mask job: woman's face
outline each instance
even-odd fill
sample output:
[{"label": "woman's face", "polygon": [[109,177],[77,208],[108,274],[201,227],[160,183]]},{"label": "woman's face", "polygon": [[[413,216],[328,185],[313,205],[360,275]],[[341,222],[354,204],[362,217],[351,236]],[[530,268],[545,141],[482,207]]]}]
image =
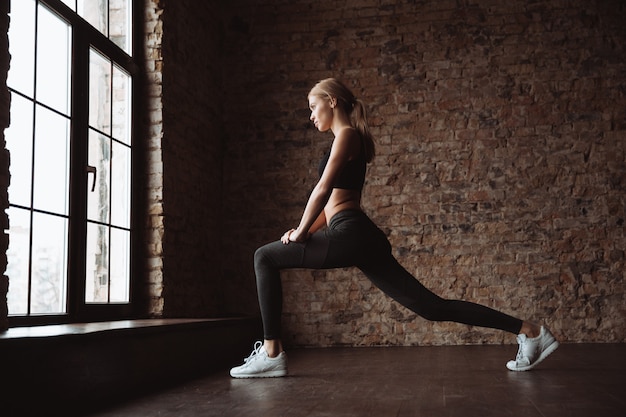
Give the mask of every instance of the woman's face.
[{"label": "woman's face", "polygon": [[318,96],[312,95],[309,98],[309,107],[311,111],[310,119],[318,130],[324,132],[331,128],[333,117],[333,109],[329,100],[330,99]]}]

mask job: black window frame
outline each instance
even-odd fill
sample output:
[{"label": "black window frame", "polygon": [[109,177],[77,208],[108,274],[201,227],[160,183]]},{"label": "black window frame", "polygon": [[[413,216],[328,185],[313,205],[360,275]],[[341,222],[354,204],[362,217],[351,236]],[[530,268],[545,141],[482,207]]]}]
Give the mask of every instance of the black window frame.
[{"label": "black window frame", "polygon": [[[68,256],[67,275],[67,312],[63,314],[37,315],[8,315],[9,327],[127,319],[142,316],[138,294],[141,272],[142,249],[141,214],[141,190],[137,183],[143,168],[142,148],[139,140],[141,133],[140,125],[142,106],[142,76],[143,48],[145,41],[143,30],[144,0],[132,0],[132,21],[131,25],[132,51],[129,55],[60,0],[36,0],[68,22],[72,29],[71,62],[70,161]],[[89,56],[91,47],[96,50],[132,76],[131,93],[132,117],[131,122],[131,199],[130,228],[131,232],[130,255],[130,283],[128,303],[111,303],[107,304],[85,303],[85,269],[87,221],[87,172],[85,168],[87,164],[89,89]],[[9,88],[11,94],[18,93]]]}]

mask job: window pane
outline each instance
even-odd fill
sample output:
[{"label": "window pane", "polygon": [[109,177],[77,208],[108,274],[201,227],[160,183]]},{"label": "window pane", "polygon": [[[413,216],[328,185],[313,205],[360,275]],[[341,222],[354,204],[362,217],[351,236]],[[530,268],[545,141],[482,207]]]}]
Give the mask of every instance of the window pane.
[{"label": "window pane", "polygon": [[69,170],[69,123],[66,118],[37,105],[36,112],[35,145],[34,195],[34,208],[60,214],[68,214]]},{"label": "window pane", "polygon": [[67,282],[66,278],[67,252],[67,219],[46,214],[34,213],[33,218],[32,284],[31,293],[31,314],[53,314],[66,312],[66,302]]},{"label": "window pane", "polygon": [[118,67],[113,65],[113,95],[112,136],[116,139],[130,145],[131,107],[131,79],[129,75]]},{"label": "window pane", "polygon": [[9,127],[5,132],[6,139],[11,161],[10,170],[9,200],[11,204],[15,204],[30,207],[31,203],[32,154],[32,135],[33,113],[33,102],[13,94],[11,104],[11,123]]},{"label": "window pane", "polygon": [[115,229],[111,229],[111,269],[110,274],[111,278],[110,299],[111,302],[129,302],[130,272],[130,232],[125,230]]},{"label": "window pane", "polygon": [[7,296],[9,315],[23,315],[28,313],[28,289],[30,238],[30,211],[12,207],[7,210],[10,224],[9,233],[9,239],[10,243],[7,252],[7,257],[8,263],[6,271],[6,275],[10,278],[10,286]]},{"label": "window pane", "polygon": [[78,0],[77,4],[78,6],[78,14],[84,19],[106,36],[108,36],[107,26],[108,28],[108,9],[107,0]]},{"label": "window pane", "polygon": [[87,228],[87,245],[85,303],[106,303],[108,300],[109,260],[109,237],[108,232],[109,228],[105,226],[88,223]]},{"label": "window pane", "polygon": [[35,37],[35,0],[21,0],[19,1],[13,1],[11,5],[9,35],[9,51],[11,56],[10,69],[7,80],[7,85],[27,96],[33,98],[34,77]]},{"label": "window pane", "polygon": [[112,167],[111,187],[112,197],[112,211],[111,224],[126,228],[130,228],[130,190],[131,186],[130,179],[130,157],[131,155],[130,150],[127,146],[114,142],[112,156],[113,156]]},{"label": "window pane", "polygon": [[[111,156],[110,139],[90,129],[89,136],[88,165],[96,168],[95,180],[90,176],[88,183],[88,201],[87,205],[88,219],[100,222],[110,223],[110,160]],[[92,181],[95,181],[95,187],[92,192]]]},{"label": "window pane", "polygon": [[107,134],[111,134],[111,62],[92,49],[90,53],[89,97],[89,125]]},{"label": "window pane", "polygon": [[110,0],[110,33],[109,37],[113,42],[130,55],[132,46],[131,39],[131,27],[132,15],[131,0]]},{"label": "window pane", "polygon": [[71,37],[71,27],[64,21],[44,7],[40,5],[38,18],[37,57],[37,87],[36,96],[37,100],[67,115],[69,114],[70,104],[69,99],[71,74],[70,69]]}]

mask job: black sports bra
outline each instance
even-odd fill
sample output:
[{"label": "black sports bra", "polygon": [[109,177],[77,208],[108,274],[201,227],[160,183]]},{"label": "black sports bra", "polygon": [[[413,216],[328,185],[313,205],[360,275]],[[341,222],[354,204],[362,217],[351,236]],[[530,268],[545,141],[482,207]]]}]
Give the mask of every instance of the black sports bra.
[{"label": "black sports bra", "polygon": [[[361,152],[358,158],[348,161],[332,187],[336,188],[354,190],[362,191],[364,185],[366,170],[366,162]],[[330,155],[330,151],[328,151],[321,160],[318,167],[319,176],[321,177],[328,162]]]}]

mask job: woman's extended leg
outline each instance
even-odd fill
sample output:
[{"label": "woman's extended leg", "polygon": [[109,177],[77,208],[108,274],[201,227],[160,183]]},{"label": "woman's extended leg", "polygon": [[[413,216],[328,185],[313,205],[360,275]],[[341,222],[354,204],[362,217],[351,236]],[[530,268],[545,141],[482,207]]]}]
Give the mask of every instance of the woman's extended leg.
[{"label": "woman's extended leg", "polygon": [[546,327],[529,322],[521,320],[485,306],[470,302],[459,300],[446,300],[433,293],[426,288],[397,262],[390,252],[385,256],[379,257],[369,257],[367,262],[359,266],[372,282],[401,304],[427,319],[435,321],[450,321],[472,325],[504,330],[517,335],[519,347],[516,359],[509,361],[506,365],[509,370],[516,371],[525,371],[533,368],[559,347],[559,343]]},{"label": "woman's extended leg", "polygon": [[471,325],[492,328],[503,330],[517,335],[522,328],[523,321],[519,319],[482,305],[466,301],[443,299],[429,290],[399,264],[390,252],[387,256],[379,256],[373,261],[359,267],[371,281],[392,298],[409,309],[428,320],[435,321],[451,321]]}]

